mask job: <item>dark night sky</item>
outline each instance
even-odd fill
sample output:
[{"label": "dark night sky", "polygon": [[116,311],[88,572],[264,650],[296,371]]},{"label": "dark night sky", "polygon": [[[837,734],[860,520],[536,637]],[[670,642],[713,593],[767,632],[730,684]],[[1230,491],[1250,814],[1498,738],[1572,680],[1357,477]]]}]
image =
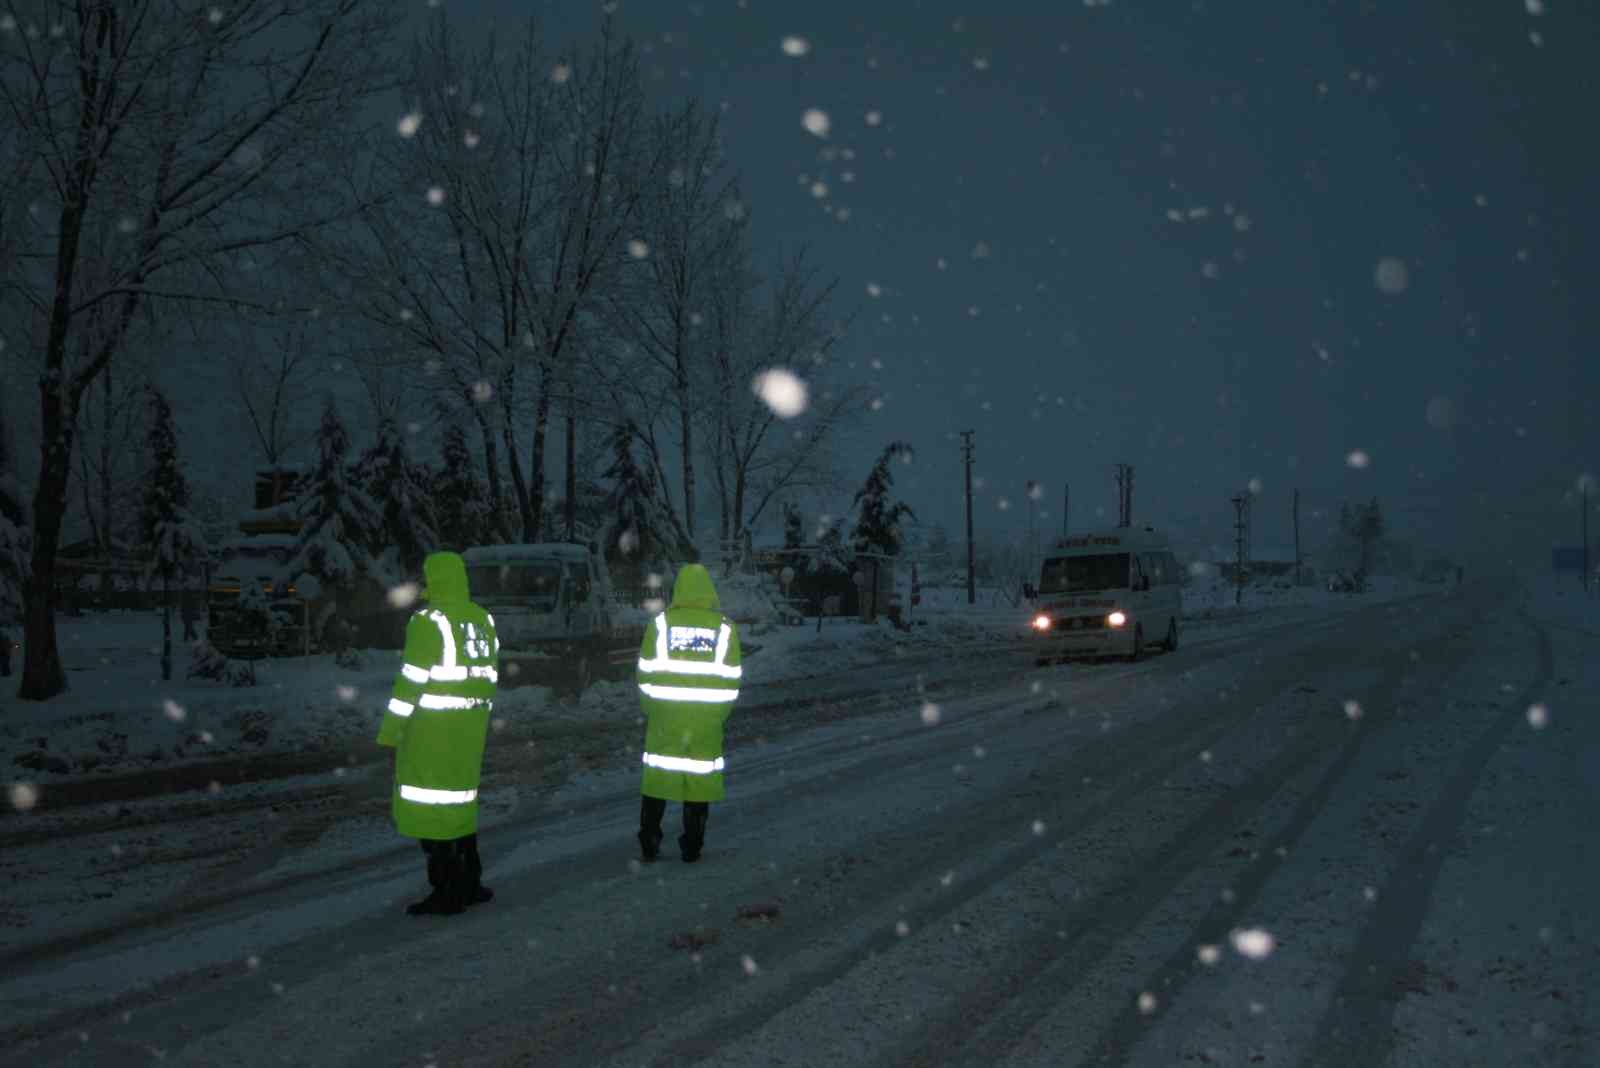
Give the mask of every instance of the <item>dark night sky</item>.
[{"label": "dark night sky", "polygon": [[[1042,530],[1059,529],[1061,484],[1071,482],[1074,528],[1115,520],[1114,463],[1137,466],[1135,518],[1174,529],[1181,546],[1198,552],[1229,540],[1230,496],[1255,482],[1257,549],[1288,545],[1291,490],[1299,488],[1313,546],[1341,500],[1380,495],[1395,530],[1427,548],[1544,562],[1551,542],[1573,542],[1579,517],[1571,493],[1580,472],[1600,470],[1600,362],[1590,354],[1600,314],[1588,307],[1600,228],[1589,205],[1595,158],[1589,60],[1600,53],[1600,14],[1573,3],[1530,0],[1238,4],[1145,2],[797,4],[745,0],[651,3],[605,5],[642,50],[650,88],[664,106],[692,95],[721,110],[731,165],[742,175],[759,257],[807,243],[818,265],[840,277],[839,311],[856,313],[843,352],[882,403],[841,456],[855,485],[885,442],[906,438],[919,449],[897,486],[923,519],[961,528],[960,429],[976,431],[979,534],[1017,539],[1026,528],[1025,481],[1044,482]],[[603,6],[586,0],[440,0],[451,18],[482,36],[537,16],[555,53],[593,38]],[[1404,289],[1383,291],[1379,263],[1404,263]],[[829,113],[825,140],[801,126],[808,107]],[[433,11],[427,0],[412,0],[414,29]],[[785,54],[787,35],[806,39],[805,55]],[[373,119],[392,128],[404,100]],[[807,510],[842,510],[847,495]],[[197,423],[223,409],[194,405]],[[236,470],[212,479],[236,489]]]},{"label": "dark night sky", "polygon": [[[1506,535],[1560,516],[1562,495],[1596,456],[1591,407],[1600,376],[1583,358],[1596,316],[1579,308],[1593,269],[1594,221],[1581,209],[1583,100],[1596,98],[1581,69],[1600,41],[1595,17],[1556,3],[1535,14],[1522,3],[1310,4],[1155,4],[895,4],[864,14],[856,4],[709,0],[698,4],[616,4],[618,23],[644,47],[652,85],[664,100],[694,94],[723,107],[729,152],[749,195],[760,250],[809,242],[859,314],[848,349],[883,397],[860,447],[863,471],[876,443],[903,436],[921,447],[901,486],[930,519],[960,521],[958,429],[977,431],[981,526],[1021,530],[1023,481],[1045,481],[1045,528],[1059,523],[1060,484],[1073,483],[1075,527],[1114,507],[1112,463],[1137,465],[1137,516],[1210,540],[1221,536],[1232,492],[1258,478],[1257,545],[1286,541],[1289,490],[1302,487],[1310,510],[1355,495],[1381,494],[1396,526],[1446,548],[1506,544]],[[556,43],[582,39],[599,23],[599,5],[450,0],[446,10],[485,31],[535,12]],[[1375,281],[1386,256],[1404,261],[1406,289],[1386,294]],[[799,117],[812,106],[830,114],[827,140],[805,131]],[[784,54],[789,34],[807,39],[807,55]],[[1372,457],[1364,471],[1346,463],[1355,448]]]}]

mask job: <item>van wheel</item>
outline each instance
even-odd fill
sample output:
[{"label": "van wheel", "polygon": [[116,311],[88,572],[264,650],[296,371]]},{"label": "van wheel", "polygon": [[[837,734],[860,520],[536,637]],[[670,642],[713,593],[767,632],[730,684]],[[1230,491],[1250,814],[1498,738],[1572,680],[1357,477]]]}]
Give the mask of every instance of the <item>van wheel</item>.
[{"label": "van wheel", "polygon": [[1168,652],[1174,652],[1178,649],[1179,643],[1179,629],[1176,617],[1174,615],[1169,622],[1169,626],[1166,639],[1164,644],[1165,648]]},{"label": "van wheel", "polygon": [[1136,625],[1134,635],[1134,642],[1132,650],[1128,657],[1128,662],[1137,662],[1143,657],[1144,651],[1144,637],[1141,623]]}]

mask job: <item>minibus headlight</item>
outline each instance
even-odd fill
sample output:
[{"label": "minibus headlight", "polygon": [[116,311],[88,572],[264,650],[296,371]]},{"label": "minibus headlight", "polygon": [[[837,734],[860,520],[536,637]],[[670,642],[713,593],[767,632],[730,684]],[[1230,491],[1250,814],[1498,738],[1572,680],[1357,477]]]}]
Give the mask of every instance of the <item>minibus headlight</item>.
[{"label": "minibus headlight", "polygon": [[1107,617],[1107,622],[1110,627],[1121,627],[1126,623],[1127,619],[1126,615],[1121,611],[1113,611]]}]

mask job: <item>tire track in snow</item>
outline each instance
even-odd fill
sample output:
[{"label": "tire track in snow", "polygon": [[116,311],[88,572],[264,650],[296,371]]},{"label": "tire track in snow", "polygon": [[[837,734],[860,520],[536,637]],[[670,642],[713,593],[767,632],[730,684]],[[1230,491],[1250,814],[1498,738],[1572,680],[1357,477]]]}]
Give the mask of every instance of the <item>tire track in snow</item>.
[{"label": "tire track in snow", "polygon": [[[1239,825],[1252,823],[1286,787],[1328,754],[1328,738],[1336,731],[1347,735],[1343,748],[1321,780],[1331,790],[1367,732],[1388,717],[1369,713],[1353,730],[1343,721],[1316,723],[1242,782],[1215,799],[1200,814],[1127,865],[1128,875],[1072,909],[1074,919],[1064,925],[1065,937],[1039,941],[991,966],[911,1049],[877,1061],[905,1065],[992,1064],[1018,1045],[1038,1021],[1072,999],[1098,966],[1160,909],[1190,877],[1211,862]],[[1243,879],[1229,884],[1237,896],[1214,906],[1199,927],[1214,935],[1233,926],[1220,918],[1243,910],[1279,861],[1274,849],[1289,846],[1305,827],[1296,820],[1294,834],[1277,837]],[[1122,1059],[1153,1017],[1140,1011],[1130,995],[1118,1005],[1132,1007],[1131,1022],[1124,1007],[1097,1045],[1097,1063]],[[1392,691],[1415,666],[1409,658],[1414,646],[1385,655],[1378,679],[1361,690],[1363,708],[1383,708],[1381,695]],[[1194,940],[1188,938],[1156,976],[1144,981],[1139,990],[1161,991],[1163,1000],[1171,1000],[1167,980],[1193,973]],[[1295,811],[1308,824],[1322,795],[1314,791]],[[1317,679],[1345,671],[1346,664],[1321,660],[1317,666]],[[1236,717],[1227,730],[1234,731],[1247,717]]]},{"label": "tire track in snow", "polygon": [[1460,760],[1447,785],[1403,849],[1392,880],[1383,889],[1376,912],[1368,920],[1350,956],[1332,1004],[1319,1023],[1314,1041],[1298,1062],[1304,1068],[1343,1068],[1350,1065],[1382,1065],[1395,1048],[1393,1020],[1398,1000],[1389,994],[1419,935],[1451,842],[1459,835],[1469,799],[1488,764],[1508,734],[1523,718],[1554,676],[1554,654],[1547,629],[1523,610],[1521,617],[1537,636],[1538,669],[1534,679],[1473,743]]},{"label": "tire track in snow", "polygon": [[[357,860],[283,878],[269,884],[183,900],[181,913],[150,916],[142,922],[122,923],[99,939],[75,936],[52,952],[38,952],[6,958],[9,971],[19,964],[37,965],[51,958],[132,932],[152,937],[165,927],[204,929],[273,909],[275,897],[305,898],[308,885],[318,894],[353,893],[394,878],[388,869],[414,862],[414,850],[408,842]],[[9,1029],[6,1038],[19,1040],[77,1026],[97,1015],[181,997],[241,971],[235,963],[176,977],[94,1009],[73,1010],[25,1029]],[[1251,635],[1190,642],[1179,656],[1112,673],[1093,672],[1074,689],[1073,699],[1094,703],[1099,692],[1127,688],[1130,679],[1171,666],[1186,670],[1228,656],[1226,646],[1263,640],[1262,631]],[[618,822],[604,810],[623,804],[631,807],[637,794],[632,789],[566,806],[562,812],[541,813],[486,829],[489,839],[503,834],[548,830],[558,835],[582,832],[574,815],[597,815],[593,822],[604,827]],[[852,737],[804,744],[820,754],[832,748],[865,755],[908,738],[936,737],[920,725],[864,743]],[[616,847],[609,845],[569,858],[580,869],[614,870]],[[1305,637],[1325,627],[1350,623],[1343,617],[1315,624],[1296,620],[1273,630]],[[884,774],[906,765],[907,755],[895,752],[882,757],[862,774]],[[763,810],[753,815],[759,819],[767,808],[788,804],[795,790],[787,788],[759,801]],[[308,939],[306,949],[326,954],[329,935],[320,934]],[[821,794],[838,788],[823,774],[808,793]],[[789,753],[780,753],[757,764],[752,761],[751,770],[792,759]],[[370,926],[388,932],[393,926],[387,915]],[[538,881],[562,885],[556,873],[543,873]],[[1360,611],[1367,613],[1396,611],[1391,603]],[[956,738],[954,731],[946,731],[946,745]],[[364,922],[353,931],[357,936],[370,925]],[[906,700],[894,694],[885,703]],[[1000,669],[1004,674],[1017,671],[1010,666]],[[185,1010],[177,1019],[194,1018]],[[259,992],[247,1004],[259,1004]],[[387,939],[378,948],[390,946]]]},{"label": "tire track in snow", "polygon": [[[1366,746],[1401,721],[1399,703],[1373,694],[1392,695],[1397,687],[1417,683],[1405,661],[1409,651],[1393,656],[1381,683],[1364,694],[1360,704],[1367,711],[1340,745],[1334,757],[1243,873],[1229,883],[1231,896],[1214,904],[1194,925],[1179,947],[1160,966],[1135,984],[1140,991],[1160,992],[1155,1003],[1142,1006],[1129,998],[1095,1043],[1096,1064],[1123,1065],[1130,1063],[1140,1041],[1199,974],[1194,953],[1199,945],[1227,945],[1229,933],[1240,927],[1240,917],[1250,914],[1270,880],[1284,867],[1282,858],[1297,853],[1311,826],[1341,786]],[[1456,628],[1441,640],[1451,655],[1441,660],[1425,657],[1428,675],[1434,683],[1447,681],[1472,654],[1471,646],[1459,640],[1471,631],[1471,626]],[[1358,1059],[1344,1062],[1342,1066],[1379,1063]]]},{"label": "tire track in snow", "polygon": [[[1129,801],[1194,759],[1200,737],[1224,736],[1257,713],[1257,706],[1286,688],[1277,678],[1228,693],[1227,701],[1240,710],[1219,722],[1211,698],[1179,704],[1111,735],[1079,737],[1083,747],[1065,758],[1050,759],[1047,747],[1032,739],[1040,753],[1036,777],[1042,782],[1077,782],[1082,776],[1116,768],[1119,778],[1112,797],[1091,803],[1061,804],[1049,815],[1050,832],[1019,847],[1003,848],[999,857],[925,905],[901,907],[908,887],[933,883],[975,841],[993,841],[998,827],[1025,826],[1028,818],[1041,814],[1040,788],[1018,792],[1003,785],[976,810],[929,812],[914,827],[898,827],[849,844],[851,855],[887,854],[892,864],[869,863],[870,882],[850,897],[846,925],[858,935],[807,971],[765,974],[758,995],[738,986],[729,1008],[686,1026],[677,1024],[726,992],[673,980],[670,973],[641,977],[637,984],[649,993],[648,1005],[588,990],[540,1018],[545,1028],[534,1036],[518,1025],[497,1040],[477,1044],[521,1049],[535,1064],[574,1058],[587,1062],[628,1050],[626,1063],[676,1064],[715,1057],[723,1048],[813,992],[826,988],[863,962],[893,949],[901,940],[894,927],[898,916],[920,930],[1039,858],[1066,834],[1080,832],[1125,811]],[[811,949],[819,931],[835,926],[825,916],[807,926],[801,923],[766,933],[761,949],[766,958],[791,960]],[[647,1041],[654,1030],[690,1032],[659,1042]],[[867,791],[886,790],[895,784],[877,778]],[[783,894],[781,882],[751,893]],[[852,768],[852,779],[873,781],[872,768],[858,776]],[[792,802],[804,808],[810,796],[799,796]],[[1127,688],[1126,677],[1105,689]],[[1293,637],[1315,637],[1302,626]],[[916,840],[917,849],[905,849],[907,837]],[[987,740],[995,748],[994,723]],[[895,769],[876,769],[880,777]],[[474,1063],[497,1063],[490,1057]]]}]

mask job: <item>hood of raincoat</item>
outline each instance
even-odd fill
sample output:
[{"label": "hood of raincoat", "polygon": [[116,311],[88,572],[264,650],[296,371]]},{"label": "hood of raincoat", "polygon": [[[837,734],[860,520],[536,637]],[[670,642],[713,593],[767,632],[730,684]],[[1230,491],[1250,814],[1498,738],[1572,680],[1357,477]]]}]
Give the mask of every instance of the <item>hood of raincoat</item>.
[{"label": "hood of raincoat", "polygon": [[670,607],[720,610],[719,598],[707,569],[701,564],[686,564],[678,571],[674,584]]},{"label": "hood of raincoat", "polygon": [[425,587],[421,592],[421,597],[435,604],[465,603],[470,597],[466,568],[461,556],[452,552],[438,552],[427,555],[424,562]]}]

